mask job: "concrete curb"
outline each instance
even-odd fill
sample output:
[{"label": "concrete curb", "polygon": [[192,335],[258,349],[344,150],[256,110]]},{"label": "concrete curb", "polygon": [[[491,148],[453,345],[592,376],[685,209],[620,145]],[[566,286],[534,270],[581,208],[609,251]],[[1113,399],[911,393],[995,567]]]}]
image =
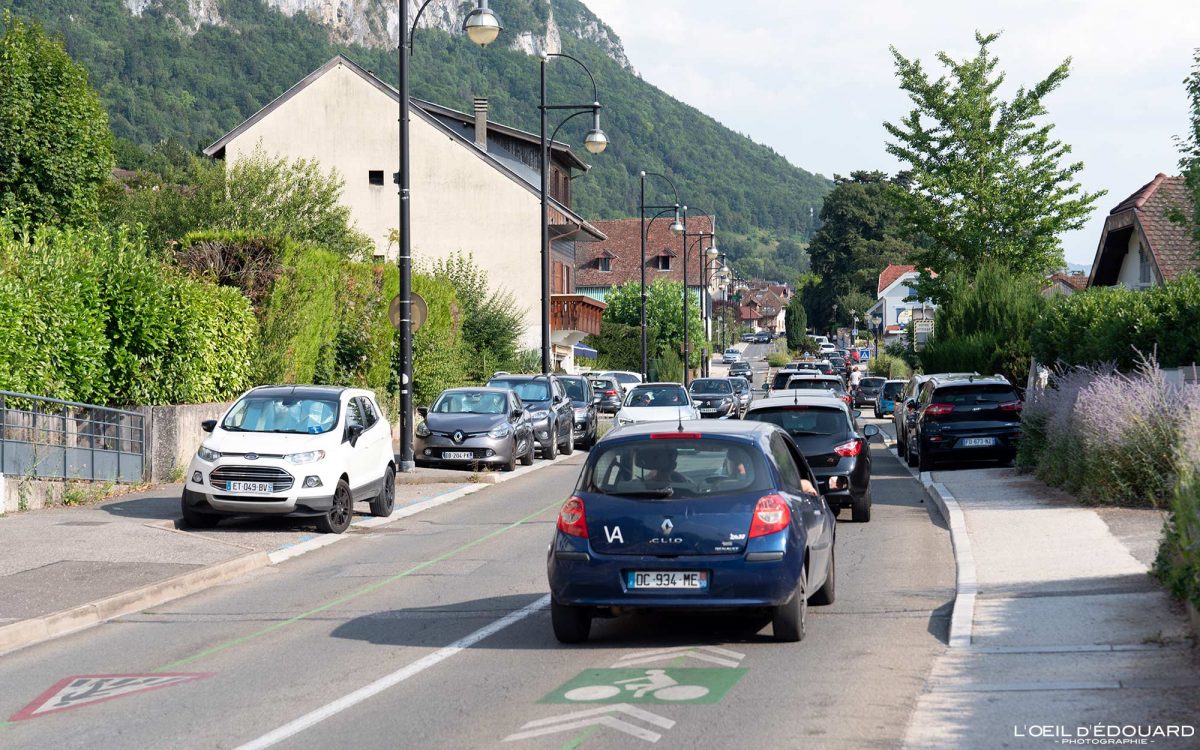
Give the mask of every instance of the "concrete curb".
[{"label": "concrete curb", "polygon": [[[83,630],[110,620],[200,592],[258,569],[275,565],[330,545],[353,538],[353,535],[326,534],[270,553],[258,551],[194,570],[145,586],[44,616],[24,620],[0,627],[0,655]],[[554,461],[540,461],[512,472],[499,474],[491,481],[474,483],[395,510],[386,518],[373,517],[356,521],[351,526],[368,530],[380,527],[473,494],[493,485],[518,478],[551,465],[557,464],[571,457],[560,456]],[[179,522],[162,521],[163,526],[179,529]]]},{"label": "concrete curb", "polygon": [[975,563],[964,515],[956,500],[943,484],[933,482],[929,472],[920,472],[920,480],[927,494],[949,527],[956,568],[956,595],[950,624],[949,641],[950,649],[970,648],[972,641],[973,622],[978,586]]},{"label": "concrete curb", "polygon": [[199,592],[271,564],[266,552],[255,552],[178,575],[168,579],[45,616],[24,620],[0,628],[0,655],[91,627],[107,620],[137,612],[179,598]]}]

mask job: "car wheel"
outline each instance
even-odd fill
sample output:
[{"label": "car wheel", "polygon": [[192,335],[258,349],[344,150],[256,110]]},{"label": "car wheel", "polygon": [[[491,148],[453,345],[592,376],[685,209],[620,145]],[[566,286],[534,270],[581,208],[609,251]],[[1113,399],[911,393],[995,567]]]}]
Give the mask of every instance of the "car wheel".
[{"label": "car wheel", "polygon": [[589,637],[592,620],[590,608],[563,605],[551,600],[551,617],[554,634],[558,641],[565,644],[572,644],[585,642]]},{"label": "car wheel", "polygon": [[918,462],[917,456],[912,452],[911,445],[906,439],[904,449],[904,453],[906,462],[909,467],[917,466]]},{"label": "car wheel", "polygon": [[878,409],[874,409],[873,411],[875,420],[876,419],[881,419],[881,417],[880,413]]},{"label": "car wheel", "polygon": [[185,501],[181,499],[181,508],[183,520],[186,526],[198,529],[210,529],[216,527],[220,520],[220,516],[212,514],[208,514],[197,511],[191,508]]},{"label": "car wheel", "polygon": [[836,586],[835,549],[831,547],[826,580],[820,589],[813,594],[809,599],[809,603],[818,606],[824,606],[833,604],[835,600]]},{"label": "car wheel", "polygon": [[557,460],[558,452],[558,444],[556,439],[551,439],[548,445],[543,447],[542,451],[544,459],[551,461]]},{"label": "car wheel", "polygon": [[801,575],[792,598],[786,603],[774,608],[772,615],[772,623],[774,639],[778,642],[797,642],[802,640],[805,634],[807,609],[806,570],[802,568]]},{"label": "car wheel", "polygon": [[529,439],[529,447],[525,454],[521,456],[521,464],[524,466],[531,466],[534,462],[535,458],[536,444],[532,437]]},{"label": "car wheel", "polygon": [[502,471],[507,472],[511,472],[515,470],[517,462],[517,454],[518,444],[514,436],[511,449],[510,459],[501,466]]},{"label": "car wheel", "polygon": [[352,519],[353,509],[350,488],[346,480],[342,479],[338,483],[334,493],[332,507],[328,512],[316,518],[318,530],[323,533],[341,534],[348,528]]},{"label": "car wheel", "polygon": [[376,517],[389,517],[394,510],[396,489],[394,468],[388,466],[385,472],[383,486],[379,495],[370,502],[370,510],[372,515]]},{"label": "car wheel", "polygon": [[861,497],[852,500],[852,520],[856,523],[865,523],[870,521],[871,516],[872,497],[869,488]]},{"label": "car wheel", "polygon": [[932,456],[930,456],[926,446],[923,446],[918,456],[918,467],[920,472],[925,472],[932,471],[934,466],[934,460]]}]

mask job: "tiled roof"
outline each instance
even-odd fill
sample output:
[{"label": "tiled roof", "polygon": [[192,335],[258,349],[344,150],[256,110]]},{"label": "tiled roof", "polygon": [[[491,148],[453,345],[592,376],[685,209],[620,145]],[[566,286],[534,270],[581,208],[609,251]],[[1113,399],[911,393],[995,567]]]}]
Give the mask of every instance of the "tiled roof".
[{"label": "tiled roof", "polygon": [[739,313],[739,319],[744,321],[747,320],[757,320],[759,316],[755,310],[749,307],[741,307]]},{"label": "tiled roof", "polygon": [[[1198,247],[1192,233],[1193,201],[1183,176],[1170,176],[1160,173],[1151,181],[1119,204],[1111,211],[1110,215],[1133,210],[1147,240],[1156,264],[1165,280],[1171,280],[1186,272],[1200,268],[1200,262],[1197,258]],[[1185,221],[1175,221],[1172,217],[1182,216]]]},{"label": "tiled roof", "polygon": [[898,279],[908,273],[914,272],[917,269],[912,265],[902,265],[890,264],[880,273],[877,290],[877,295],[881,293]]},{"label": "tiled roof", "polygon": [[[592,223],[609,238],[604,241],[577,246],[575,283],[579,287],[605,287],[640,281],[640,219],[603,220]],[[670,217],[661,217],[650,225],[646,246],[647,269],[646,278],[648,284],[659,279],[683,281],[682,238],[670,232]],[[701,286],[700,239],[689,237],[688,268],[689,286]],[[705,216],[695,216],[688,219],[688,233],[711,232],[711,220]],[[655,268],[655,258],[661,255],[673,255],[669,272]],[[597,257],[610,257],[610,272],[598,271]]]},{"label": "tiled roof", "polygon": [[1050,281],[1064,284],[1077,291],[1086,289],[1088,284],[1088,275],[1081,273],[1072,273],[1056,272],[1050,276]]}]

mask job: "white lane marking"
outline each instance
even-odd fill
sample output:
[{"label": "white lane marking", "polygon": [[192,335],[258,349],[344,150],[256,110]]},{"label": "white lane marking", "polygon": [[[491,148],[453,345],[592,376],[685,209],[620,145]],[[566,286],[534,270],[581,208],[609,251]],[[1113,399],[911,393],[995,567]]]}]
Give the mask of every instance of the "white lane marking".
[{"label": "white lane marking", "polygon": [[745,655],[740,653],[716,647],[706,646],[698,647],[684,646],[630,654],[622,658],[614,664],[614,668],[627,667],[669,660],[677,658],[690,658],[705,661],[727,667],[738,667]]},{"label": "white lane marking", "polygon": [[676,724],[674,720],[637,708],[628,704],[615,704],[592,709],[588,709],[529,722],[522,726],[522,731],[506,737],[505,742],[520,740],[599,725],[611,728],[652,743],[656,743],[662,735],[609,715],[615,712],[619,712],[664,729],[670,729]]},{"label": "white lane marking", "polygon": [[513,624],[547,607],[551,598],[547,595],[534,602],[430,654],[345,696],[298,718],[252,741],[240,746],[237,750],[259,750],[270,747],[303,731],[384,691],[434,666]]}]

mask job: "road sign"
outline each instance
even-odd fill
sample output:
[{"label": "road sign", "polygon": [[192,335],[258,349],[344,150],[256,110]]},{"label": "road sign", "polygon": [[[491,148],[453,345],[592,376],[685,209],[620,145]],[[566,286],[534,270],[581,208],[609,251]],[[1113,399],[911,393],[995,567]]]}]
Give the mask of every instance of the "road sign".
[{"label": "road sign", "polygon": [[209,677],[214,673],[150,673],[146,674],[109,674],[75,675],[64,678],[53,685],[22,710],[10,717],[9,721],[19,721],[110,700],[132,694],[172,686]]},{"label": "road sign", "polygon": [[[415,332],[419,330],[428,317],[428,308],[424,299],[419,294],[411,293],[411,330]],[[400,296],[398,295],[390,302],[388,314],[394,328],[399,329],[401,324],[400,311]]]},{"label": "road sign", "polygon": [[738,682],[745,673],[745,669],[684,668],[674,669],[646,669],[612,668],[612,669],[587,669],[542,699],[541,703],[623,703],[668,704],[676,703],[707,704],[719,702],[730,688]]},{"label": "road sign", "polygon": [[527,739],[562,732],[573,732],[593,726],[607,727],[637,738],[653,743],[661,739],[662,734],[637,725],[613,715],[622,714],[626,717],[639,720],[664,730],[672,728],[676,722],[667,718],[624,703],[619,704],[569,713],[529,722],[522,726],[522,730],[505,738],[505,742]]},{"label": "road sign", "polygon": [[859,349],[859,357],[860,361],[868,361],[871,357],[871,353],[870,349],[866,348]]}]

